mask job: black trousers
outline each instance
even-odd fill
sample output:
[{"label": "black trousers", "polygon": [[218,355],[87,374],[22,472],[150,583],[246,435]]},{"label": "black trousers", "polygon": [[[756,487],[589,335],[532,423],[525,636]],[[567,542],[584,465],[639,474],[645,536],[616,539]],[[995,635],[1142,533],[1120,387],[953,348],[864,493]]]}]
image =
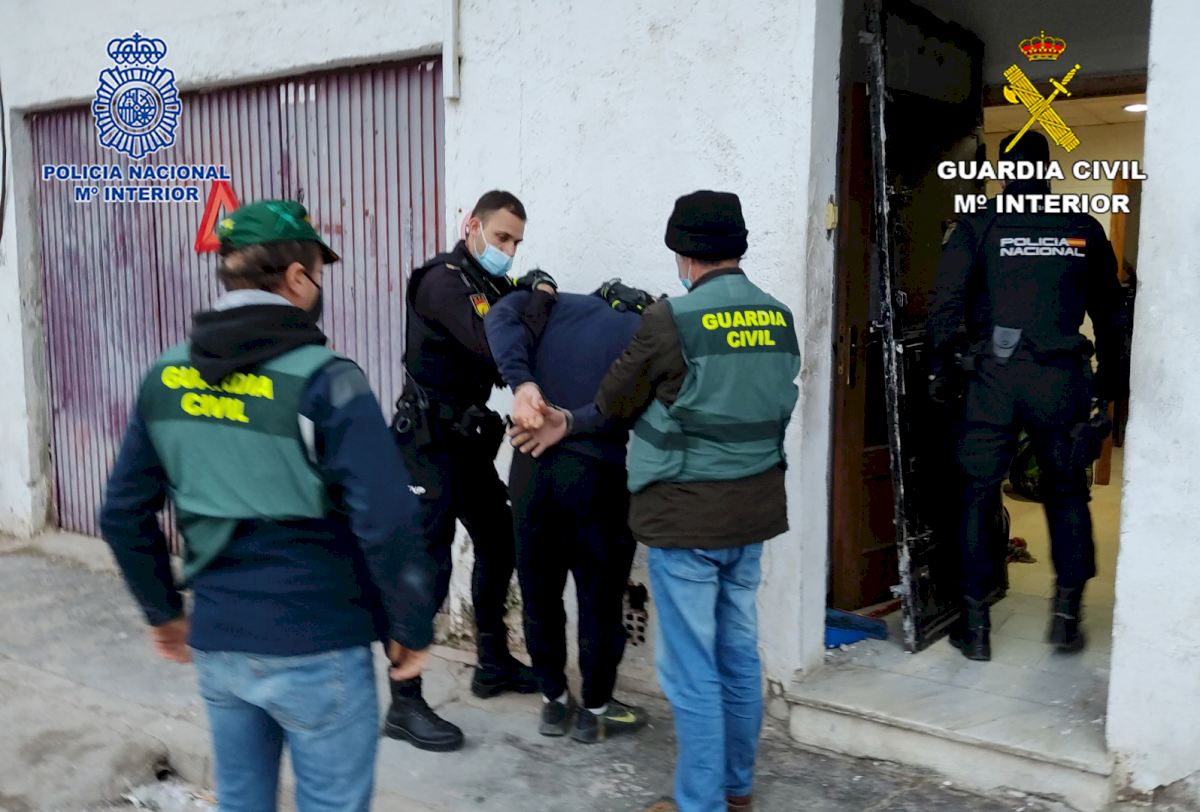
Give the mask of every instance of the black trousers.
[{"label": "black trousers", "polygon": [[1002,496],[1000,486],[1015,454],[1018,432],[1023,428],[1029,435],[1039,466],[1044,507],[1048,524],[1054,565],[1060,586],[1081,586],[1096,573],[1086,468],[1072,467],[1070,461],[1071,429],[1089,418],[1092,390],[1091,372],[1086,360],[1040,363],[1018,354],[1003,366],[990,356],[980,355],[966,392],[964,421],[957,447],[958,462],[965,479],[959,538],[962,553],[964,594],[981,601],[996,581],[997,556],[989,548],[995,539],[994,524]]},{"label": "black trousers", "polygon": [[583,681],[582,698],[585,707],[597,708],[610,700],[627,637],[622,621],[623,599],[636,545],[628,526],[629,497],[625,467],[564,450],[553,450],[537,460],[517,453],[510,474],[518,556],[518,574],[523,594],[526,641],[542,694],[553,699],[566,691],[566,620],[563,597],[568,571],[574,577],[578,602],[578,648]]},{"label": "black trousers", "polygon": [[447,427],[438,427],[432,443],[418,447],[406,436],[399,437],[401,451],[420,500],[419,525],[429,551],[438,565],[435,606],[441,607],[448,593],[452,566],[452,545],[457,520],[463,522],[474,545],[475,561],[472,579],[472,595],[480,665],[501,665],[507,657],[507,631],[504,621],[508,590],[515,567],[515,549],[512,518],[507,491],[494,466],[497,446],[483,438],[458,434]]}]

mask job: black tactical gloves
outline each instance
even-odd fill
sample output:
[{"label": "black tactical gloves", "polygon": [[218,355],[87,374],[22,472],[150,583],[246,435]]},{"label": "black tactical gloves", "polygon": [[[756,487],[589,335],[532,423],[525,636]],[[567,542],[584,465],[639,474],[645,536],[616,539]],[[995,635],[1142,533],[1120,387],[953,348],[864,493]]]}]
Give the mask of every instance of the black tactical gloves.
[{"label": "black tactical gloves", "polygon": [[540,285],[545,284],[553,288],[557,292],[558,287],[553,277],[546,272],[540,269],[533,269],[516,279],[514,283],[517,288],[533,291]]}]

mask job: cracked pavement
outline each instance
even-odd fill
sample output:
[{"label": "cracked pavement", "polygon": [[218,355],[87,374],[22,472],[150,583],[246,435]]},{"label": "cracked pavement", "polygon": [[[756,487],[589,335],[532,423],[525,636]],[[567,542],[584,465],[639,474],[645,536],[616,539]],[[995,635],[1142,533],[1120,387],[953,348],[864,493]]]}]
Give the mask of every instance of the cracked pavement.
[{"label": "cracked pavement", "polygon": [[[33,543],[0,542],[0,778],[0,811],[110,809],[134,788],[153,784],[167,767],[192,786],[211,787],[211,765],[205,720],[191,669],[154,659],[145,641],[141,619],[100,542],[75,536]],[[507,695],[484,701],[469,694],[471,654],[441,647],[426,678],[428,700],[467,732],[468,746],[457,754],[426,754],[398,741],[380,741],[375,809],[420,812],[557,812],[561,810],[636,811],[670,791],[674,744],[668,707],[662,699],[626,693],[621,698],[649,707],[653,722],[640,734],[590,746],[539,736],[536,731],[540,697]],[[768,718],[760,750],[755,807],[758,812],[857,810],[864,812],[951,811],[994,812],[1048,812],[1066,807],[1028,797],[982,798],[907,769],[800,750],[791,743],[782,724]],[[380,668],[380,703],[386,703],[386,678]]]}]

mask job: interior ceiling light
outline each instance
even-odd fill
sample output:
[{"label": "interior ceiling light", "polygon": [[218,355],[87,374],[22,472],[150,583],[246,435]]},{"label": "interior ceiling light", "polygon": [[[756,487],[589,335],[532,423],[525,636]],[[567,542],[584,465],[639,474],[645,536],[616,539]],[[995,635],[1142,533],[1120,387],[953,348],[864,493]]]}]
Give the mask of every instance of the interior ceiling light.
[{"label": "interior ceiling light", "polygon": [[1145,103],[1134,103],[1124,106],[1123,109],[1128,112],[1135,113],[1139,113],[1144,112],[1148,109],[1148,105]]}]

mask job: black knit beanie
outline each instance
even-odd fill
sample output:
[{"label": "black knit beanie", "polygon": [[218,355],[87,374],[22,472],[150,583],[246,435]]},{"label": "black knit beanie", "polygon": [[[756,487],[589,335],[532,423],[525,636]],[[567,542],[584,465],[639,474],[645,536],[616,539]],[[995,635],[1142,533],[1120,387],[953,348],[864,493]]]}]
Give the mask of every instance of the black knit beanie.
[{"label": "black knit beanie", "polygon": [[732,193],[701,190],[678,198],[666,227],[665,240],[667,247],[683,256],[708,261],[741,258],[747,250],[747,232],[738,195]]}]

